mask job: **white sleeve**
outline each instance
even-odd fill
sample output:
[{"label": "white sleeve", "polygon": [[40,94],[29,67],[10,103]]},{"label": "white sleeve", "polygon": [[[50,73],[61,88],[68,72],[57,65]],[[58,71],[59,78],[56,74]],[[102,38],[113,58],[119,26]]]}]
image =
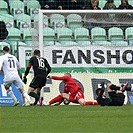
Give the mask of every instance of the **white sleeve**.
[{"label": "white sleeve", "polygon": [[16,57],[16,61],[17,69],[20,70],[21,68],[20,63],[18,61]]},{"label": "white sleeve", "polygon": [[0,57],[0,72],[2,69],[3,63],[3,59],[1,55]]}]

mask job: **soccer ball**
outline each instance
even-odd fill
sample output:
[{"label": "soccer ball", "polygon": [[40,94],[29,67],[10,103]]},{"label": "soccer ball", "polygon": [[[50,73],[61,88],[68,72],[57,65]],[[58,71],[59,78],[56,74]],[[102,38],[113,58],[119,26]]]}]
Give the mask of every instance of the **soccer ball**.
[{"label": "soccer ball", "polygon": [[65,101],[63,101],[65,105],[67,105],[71,102],[66,99],[63,100]]}]

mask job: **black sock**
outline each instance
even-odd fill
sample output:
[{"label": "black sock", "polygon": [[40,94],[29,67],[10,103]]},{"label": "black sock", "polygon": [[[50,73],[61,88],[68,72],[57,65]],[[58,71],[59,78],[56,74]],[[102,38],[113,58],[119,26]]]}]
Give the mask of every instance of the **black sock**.
[{"label": "black sock", "polygon": [[39,100],[40,97],[34,92],[30,92],[29,95],[30,96],[35,98],[34,106],[35,105],[36,105]]},{"label": "black sock", "polygon": [[112,90],[120,90],[120,87],[113,84],[110,86],[111,91]]}]

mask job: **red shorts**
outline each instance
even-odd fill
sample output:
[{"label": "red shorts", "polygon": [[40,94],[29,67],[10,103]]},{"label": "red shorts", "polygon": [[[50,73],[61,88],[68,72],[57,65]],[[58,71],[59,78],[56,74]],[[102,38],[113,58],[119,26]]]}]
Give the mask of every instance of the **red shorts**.
[{"label": "red shorts", "polygon": [[77,103],[78,103],[79,98],[80,99],[84,99],[84,94],[82,90],[78,90],[76,93],[71,95],[71,93],[69,97],[70,102]]}]

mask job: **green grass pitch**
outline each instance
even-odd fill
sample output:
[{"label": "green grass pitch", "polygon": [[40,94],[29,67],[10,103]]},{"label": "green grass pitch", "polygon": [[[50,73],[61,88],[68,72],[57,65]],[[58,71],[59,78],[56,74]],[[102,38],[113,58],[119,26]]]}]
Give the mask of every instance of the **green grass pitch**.
[{"label": "green grass pitch", "polygon": [[23,107],[25,106],[9,107],[0,107],[0,133],[116,133],[133,133],[133,106],[127,105],[120,107],[111,107],[105,106],[107,107],[93,106],[86,106],[72,105],[74,106],[67,105],[61,106],[29,106]]}]

